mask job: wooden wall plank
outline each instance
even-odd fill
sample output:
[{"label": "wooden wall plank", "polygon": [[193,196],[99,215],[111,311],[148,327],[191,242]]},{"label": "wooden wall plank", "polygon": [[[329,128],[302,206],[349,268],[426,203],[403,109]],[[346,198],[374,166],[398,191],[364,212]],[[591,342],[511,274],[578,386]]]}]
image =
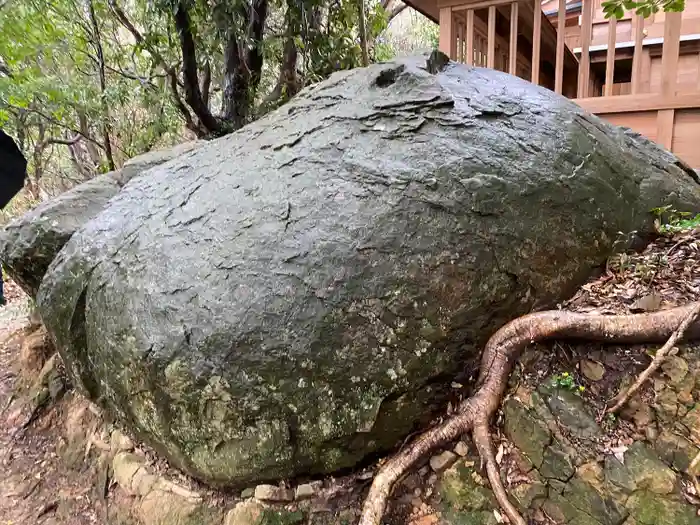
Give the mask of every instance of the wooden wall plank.
[{"label": "wooden wall plank", "polygon": [[675,113],[675,109],[665,109],[658,111],[657,119],[657,133],[656,142],[663,147],[669,150],[672,148],[673,138],[673,133]]}]

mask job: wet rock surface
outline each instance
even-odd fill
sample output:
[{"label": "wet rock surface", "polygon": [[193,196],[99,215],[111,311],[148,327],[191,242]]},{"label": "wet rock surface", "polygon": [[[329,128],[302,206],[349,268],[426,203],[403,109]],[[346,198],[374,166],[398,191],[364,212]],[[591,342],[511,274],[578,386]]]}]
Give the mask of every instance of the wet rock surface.
[{"label": "wet rock surface", "polygon": [[[572,293],[620,245],[619,232],[652,230],[651,208],[667,202],[679,208],[700,207],[700,185],[674,157],[638,137],[608,125],[556,94],[499,72],[450,64],[432,68],[420,57],[341,73],[299,94],[294,100],[250,126],[149,171],[149,176],[132,180],[101,213],[72,236],[45,276],[37,302],[75,384],[174,465],[210,484],[243,486],[304,475],[318,475],[357,465],[372,455],[390,449],[443,410],[450,395],[449,381],[475,362],[486,339],[503,323],[534,308],[552,306]],[[566,479],[572,469],[554,439],[540,458],[554,478]],[[550,404],[559,421],[577,417],[560,409],[555,398]],[[577,419],[578,432],[596,433],[595,424]]]}]

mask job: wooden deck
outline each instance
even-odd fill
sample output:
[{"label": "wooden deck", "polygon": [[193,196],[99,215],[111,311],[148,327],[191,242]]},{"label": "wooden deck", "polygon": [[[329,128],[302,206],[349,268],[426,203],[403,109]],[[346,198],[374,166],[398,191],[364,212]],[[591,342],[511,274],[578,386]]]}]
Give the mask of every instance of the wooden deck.
[{"label": "wooden deck", "polygon": [[[700,0],[688,0],[685,13],[660,13],[647,20],[629,13],[619,21],[603,19],[601,0],[584,0],[578,10],[566,9],[566,0],[552,0],[544,6],[557,5],[556,12],[547,16],[540,0],[437,0],[440,29],[440,49],[453,59],[468,64],[494,68],[522,77],[573,99],[584,108],[615,124],[632,128],[672,151],[697,170],[700,166]],[[430,8],[426,0],[422,0],[424,9]]]}]

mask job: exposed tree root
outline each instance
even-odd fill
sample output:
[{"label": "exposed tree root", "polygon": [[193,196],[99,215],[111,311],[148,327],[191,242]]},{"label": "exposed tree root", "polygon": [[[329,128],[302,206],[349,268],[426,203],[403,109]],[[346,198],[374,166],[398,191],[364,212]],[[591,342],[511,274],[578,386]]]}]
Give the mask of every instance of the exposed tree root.
[{"label": "exposed tree root", "polygon": [[655,354],[651,364],[642,372],[632,386],[625,391],[621,392],[613,399],[614,405],[606,411],[609,413],[616,413],[625,406],[628,401],[661,365],[664,361],[667,355],[684,335],[689,326],[694,323],[700,313],[700,303],[696,303],[694,307],[683,320],[680,325],[672,334],[664,345]]},{"label": "exposed tree root", "polygon": [[[618,316],[581,314],[563,311],[550,311],[534,313],[518,318],[504,326],[491,337],[483,351],[477,392],[461,403],[456,414],[441,424],[430,429],[388,460],[376,476],[365,501],[359,525],[380,525],[388,499],[395,484],[417,463],[427,456],[433,449],[451,442],[466,432],[470,432],[487,471],[488,478],[498,503],[512,525],[527,525],[508,498],[501,480],[493,449],[489,428],[490,421],[500,405],[513,364],[523,349],[529,344],[549,339],[580,339],[601,341],[611,343],[654,343],[663,342],[678,330],[680,324],[700,307],[700,302],[684,306],[652,313]],[[689,322],[690,326],[685,331],[687,338],[700,338],[700,322]]]}]

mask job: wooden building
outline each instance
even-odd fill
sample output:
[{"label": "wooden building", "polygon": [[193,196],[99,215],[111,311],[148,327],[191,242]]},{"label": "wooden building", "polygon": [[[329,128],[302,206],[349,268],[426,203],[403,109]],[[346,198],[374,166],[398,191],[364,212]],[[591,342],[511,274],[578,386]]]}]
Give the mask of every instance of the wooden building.
[{"label": "wooden building", "polygon": [[539,84],[575,100],[579,105],[615,124],[630,127],[671,150],[696,169],[700,169],[700,0],[687,0],[684,13],[659,13],[645,19],[628,12],[621,20],[605,19],[600,0],[406,0],[407,4],[440,24],[440,49],[459,62],[498,69]]}]

